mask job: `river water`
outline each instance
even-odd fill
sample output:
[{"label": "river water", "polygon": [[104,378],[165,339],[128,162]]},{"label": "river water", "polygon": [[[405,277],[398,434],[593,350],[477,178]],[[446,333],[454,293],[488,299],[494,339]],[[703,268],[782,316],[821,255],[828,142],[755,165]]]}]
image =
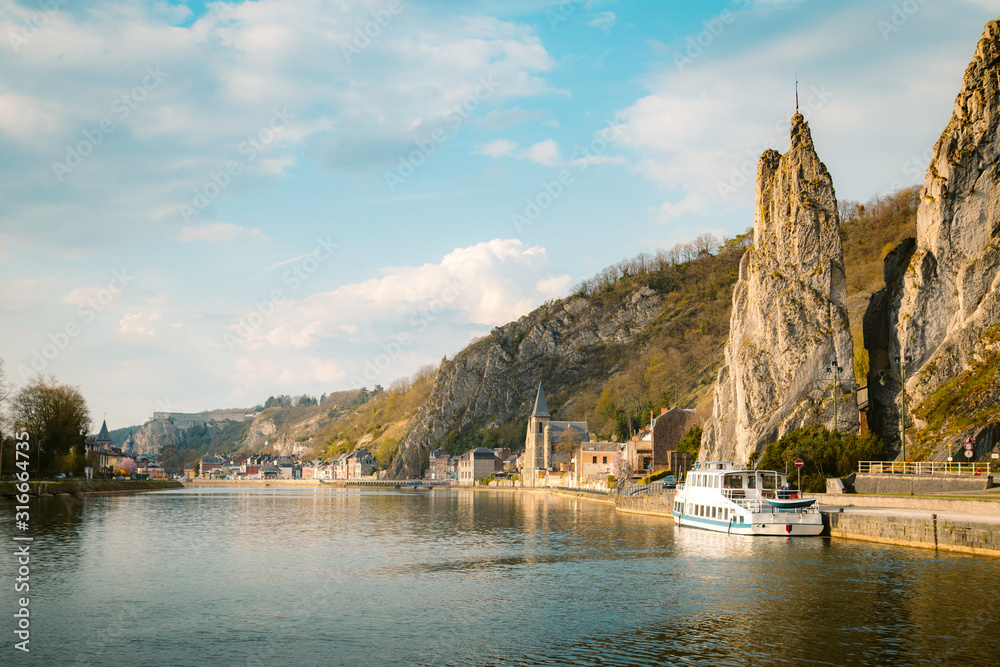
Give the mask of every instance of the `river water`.
[{"label": "river water", "polygon": [[0,665],[592,665],[821,665],[1000,664],[1000,560],[826,538],[751,538],[677,528],[667,519],[617,513],[608,505],[526,492],[195,488],[135,495],[40,499],[31,510],[30,654],[15,650],[13,504],[0,501],[0,616]]}]

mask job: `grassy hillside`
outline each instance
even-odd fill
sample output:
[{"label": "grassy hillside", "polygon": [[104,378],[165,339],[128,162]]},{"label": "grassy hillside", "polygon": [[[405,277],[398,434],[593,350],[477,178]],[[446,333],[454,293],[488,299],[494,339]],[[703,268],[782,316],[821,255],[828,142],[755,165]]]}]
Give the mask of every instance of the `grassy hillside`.
[{"label": "grassy hillside", "polygon": [[983,352],[980,357],[973,360],[963,372],[945,384],[915,407],[913,413],[925,426],[915,430],[916,449],[911,455],[914,460],[923,460],[933,453],[935,448],[972,428],[1000,423],[1000,324],[985,333],[979,340]]},{"label": "grassy hillside", "polygon": [[[737,278],[740,258],[752,241],[752,231],[731,240],[686,250],[682,247],[650,257],[642,256],[620,264],[581,284],[576,294],[586,297],[597,305],[625,298],[644,285],[664,297],[662,309],[653,322],[638,339],[627,345],[610,345],[593,352],[593,372],[585,382],[570,386],[551,396],[549,405],[565,419],[588,421],[592,431],[600,437],[622,440],[649,424],[651,411],[657,415],[662,407],[699,407],[706,416],[710,408],[710,389],[723,359],[723,349],[728,336],[732,293]],[[612,375],[604,371],[616,367],[620,369]]]}]

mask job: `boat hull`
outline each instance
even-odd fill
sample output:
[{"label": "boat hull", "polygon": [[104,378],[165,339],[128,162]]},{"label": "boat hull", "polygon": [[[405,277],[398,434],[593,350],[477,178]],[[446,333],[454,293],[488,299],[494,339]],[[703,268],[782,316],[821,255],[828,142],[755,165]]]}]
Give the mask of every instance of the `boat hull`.
[{"label": "boat hull", "polygon": [[673,512],[674,519],[680,526],[733,534],[771,536],[819,536],[824,528],[821,515],[817,512],[801,513],[770,513],[749,515],[747,523],[722,521]]}]

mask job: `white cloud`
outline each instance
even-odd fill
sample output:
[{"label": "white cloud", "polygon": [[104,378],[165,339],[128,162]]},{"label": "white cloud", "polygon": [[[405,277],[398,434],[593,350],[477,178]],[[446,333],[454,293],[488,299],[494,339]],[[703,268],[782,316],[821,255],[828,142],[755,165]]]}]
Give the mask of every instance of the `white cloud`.
[{"label": "white cloud", "polygon": [[572,282],[571,276],[567,274],[557,276],[549,276],[539,281],[536,286],[536,290],[542,295],[546,295],[548,299],[560,298],[565,296]]},{"label": "white cloud", "polygon": [[[877,27],[881,9],[868,3],[852,2],[845,5],[826,5],[816,12],[785,12],[782,17],[791,24],[776,28],[773,7],[740,12],[721,38],[704,47],[695,59],[681,66],[669,55],[660,72],[650,78],[650,93],[620,112],[623,122],[617,144],[634,152],[634,170],[672,193],[659,212],[660,220],[702,218],[752,206],[758,158],[767,147],[784,153],[788,148],[788,129],[794,109],[794,71],[798,69],[802,112],[809,121],[818,152],[830,170],[840,196],[864,199],[875,192],[923,180],[901,172],[905,161],[932,145],[948,120],[953,96],[940,94],[942,90],[958,90],[973,45],[961,51],[939,49],[936,45],[954,46],[952,31],[961,26],[942,8],[927,4],[894,36],[888,49]],[[879,52],[879,67],[872,68],[871,52]]]},{"label": "white cloud", "polygon": [[599,14],[586,25],[596,27],[604,30],[609,33],[611,28],[614,25],[616,18],[615,12],[607,11]]},{"label": "white cloud", "polygon": [[130,336],[142,336],[151,337],[156,333],[155,329],[155,325],[162,320],[160,312],[153,312],[149,314],[142,312],[136,313],[126,313],[119,322],[119,330],[123,335]]},{"label": "white cloud", "polygon": [[553,166],[559,164],[561,160],[557,143],[553,139],[548,139],[534,144],[522,152],[522,157],[544,166]]},{"label": "white cloud", "polygon": [[264,241],[268,239],[260,229],[243,227],[229,223],[210,223],[199,225],[190,225],[182,227],[178,236],[179,240],[186,242],[195,241],[210,243],[225,243],[243,240],[258,241]]},{"label": "white cloud", "polygon": [[280,349],[307,349],[320,344],[325,339],[359,341],[370,340],[373,329],[424,331],[440,319],[459,324],[498,325],[520,317],[568,285],[569,276],[552,277],[543,273],[547,258],[545,248],[525,246],[520,240],[496,239],[468,247],[455,249],[435,264],[385,268],[382,277],[346,285],[335,290],[280,304],[273,315],[248,338],[253,347],[263,345]]},{"label": "white cloud", "polygon": [[[369,45],[347,60],[342,49],[353,44],[356,29],[372,19],[366,2],[317,3],[310,0],[261,0],[228,5],[223,17],[210,9],[187,27],[175,22],[189,10],[150,6],[136,0],[117,0],[89,11],[61,8],[20,50],[0,49],[0,69],[19,72],[0,90],[0,177],[17,197],[7,202],[6,218],[27,243],[57,254],[62,246],[99,245],[104,238],[156,233],[165,223],[195,225],[199,219],[181,219],[182,206],[190,206],[198,191],[212,190],[209,207],[198,212],[201,219],[216,220],[218,204],[246,197],[284,179],[298,160],[306,159],[325,168],[378,179],[418,142],[443,129],[451,135],[485,117],[492,124],[511,124],[542,115],[514,108],[492,114],[510,100],[551,92],[544,76],[555,64],[531,26],[489,17],[409,11],[398,14]],[[8,2],[0,13],[0,34],[18,33],[32,13]],[[229,240],[225,231],[185,230],[184,238]],[[274,110],[287,110],[291,120],[275,131]],[[66,234],[49,234],[71,221]],[[477,102],[472,112],[461,108],[471,99]],[[228,183],[215,192],[218,176]]]},{"label": "white cloud", "polygon": [[496,158],[498,157],[511,155],[518,149],[518,144],[504,139],[499,139],[480,145],[475,148],[476,153]]}]

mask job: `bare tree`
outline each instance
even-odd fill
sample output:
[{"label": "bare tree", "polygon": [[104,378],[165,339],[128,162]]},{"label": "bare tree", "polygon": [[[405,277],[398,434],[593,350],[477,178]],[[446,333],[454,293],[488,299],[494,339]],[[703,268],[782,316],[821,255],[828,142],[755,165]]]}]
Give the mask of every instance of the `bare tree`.
[{"label": "bare tree", "polygon": [[693,249],[696,257],[699,257],[705,254],[711,254],[711,251],[717,249],[719,245],[719,239],[710,233],[704,233],[695,238],[692,243]]}]

